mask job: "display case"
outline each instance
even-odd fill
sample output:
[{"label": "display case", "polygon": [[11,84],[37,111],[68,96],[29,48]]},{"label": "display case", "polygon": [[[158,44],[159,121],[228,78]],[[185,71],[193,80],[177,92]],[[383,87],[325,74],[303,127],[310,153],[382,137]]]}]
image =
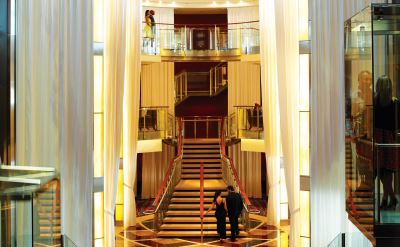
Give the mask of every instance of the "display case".
[{"label": "display case", "polygon": [[393,246],[394,241],[399,241],[400,234],[399,179],[400,157],[400,100],[400,88],[399,84],[400,74],[400,5],[394,4],[373,4],[345,22],[344,28],[345,50],[345,137],[346,157],[345,161],[346,181],[346,207],[351,221],[360,229],[362,233],[378,246]]}]

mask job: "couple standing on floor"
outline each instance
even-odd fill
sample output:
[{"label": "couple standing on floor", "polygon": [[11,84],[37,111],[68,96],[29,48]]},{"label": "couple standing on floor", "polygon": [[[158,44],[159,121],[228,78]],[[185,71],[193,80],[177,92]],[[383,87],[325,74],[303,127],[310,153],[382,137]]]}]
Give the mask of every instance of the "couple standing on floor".
[{"label": "couple standing on floor", "polygon": [[213,202],[209,209],[206,211],[205,215],[215,207],[215,216],[217,220],[217,230],[220,240],[221,241],[226,238],[226,215],[228,214],[230,224],[231,228],[231,238],[230,238],[232,242],[236,241],[236,236],[240,236],[239,235],[238,219],[243,209],[243,201],[241,196],[239,193],[235,192],[233,186],[228,186],[227,189],[228,194],[226,198],[222,198],[221,193],[223,192],[219,191],[215,192]]}]

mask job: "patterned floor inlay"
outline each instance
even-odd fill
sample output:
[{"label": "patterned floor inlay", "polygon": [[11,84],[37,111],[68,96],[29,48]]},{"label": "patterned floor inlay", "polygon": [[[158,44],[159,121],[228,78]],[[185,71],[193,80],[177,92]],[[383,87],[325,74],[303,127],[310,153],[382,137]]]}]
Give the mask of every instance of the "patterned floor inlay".
[{"label": "patterned floor inlay", "polygon": [[140,223],[135,226],[124,229],[121,227],[116,228],[117,235],[116,238],[116,246],[127,247],[134,246],[157,247],[203,246],[213,246],[236,247],[264,246],[271,247],[288,247],[288,234],[286,230],[279,229],[276,227],[267,225],[260,221],[254,220],[253,227],[248,233],[247,237],[238,238],[235,242],[231,242],[229,238],[226,239],[221,242],[217,236],[213,237],[208,237],[203,239],[199,238],[157,238],[157,235],[150,229],[146,227],[150,226],[148,219]]}]

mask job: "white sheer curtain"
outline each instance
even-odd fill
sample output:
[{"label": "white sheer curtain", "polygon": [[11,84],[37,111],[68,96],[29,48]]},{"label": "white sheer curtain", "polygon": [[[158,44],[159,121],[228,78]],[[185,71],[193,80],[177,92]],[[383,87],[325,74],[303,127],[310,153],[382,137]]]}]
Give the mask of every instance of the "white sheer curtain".
[{"label": "white sheer curtain", "polygon": [[142,66],[141,81],[142,81],[141,88],[141,106],[147,107],[150,106],[169,106],[168,112],[172,114],[174,113],[175,86],[174,67],[174,62],[162,62],[160,63],[146,64]]},{"label": "white sheer curtain", "polygon": [[231,23],[248,22],[255,21],[259,21],[259,10],[258,6],[251,6],[253,7],[227,8],[228,28],[230,29],[228,33],[228,37],[229,47],[236,48],[241,48],[241,32],[251,32],[251,29],[244,29],[240,30],[240,28],[259,28],[259,23],[233,24],[228,24]]},{"label": "white sheer curtain", "polygon": [[228,76],[229,80],[228,85],[228,114],[235,112],[234,105],[247,105],[252,106],[256,103],[261,104],[260,100],[261,96],[260,91],[260,64],[248,62],[228,62]]},{"label": "white sheer curtain", "polygon": [[[16,67],[17,83],[17,165],[45,165],[55,167],[60,172],[61,194],[61,231],[74,241],[79,246],[91,246],[93,240],[92,236],[93,152],[93,88],[92,18],[92,1],[65,0],[59,1],[44,0],[39,2],[23,1],[16,1],[17,13],[17,36],[16,53],[17,63]],[[24,247],[27,243],[17,243]]]},{"label": "white sheer curtain", "polygon": [[[16,165],[53,166],[59,170],[60,168],[60,116],[59,112],[60,104],[60,70],[59,66],[60,24],[60,2],[48,0],[35,3],[31,1],[16,1],[16,32],[18,37],[16,43],[16,86]],[[45,30],[43,26],[47,27]]]},{"label": "white sheer curtain", "polygon": [[124,82],[125,65],[126,23],[126,18],[127,0],[118,1],[110,0],[104,0],[105,18],[105,26],[104,61],[104,242],[105,246],[115,246],[114,220],[114,216],[118,179],[118,173],[120,157],[120,149],[123,114],[123,104]]},{"label": "white sheer curtain", "polygon": [[125,77],[123,122],[123,131],[124,135],[123,142],[123,151],[124,157],[123,161],[124,183],[124,227],[132,226],[136,226],[136,209],[134,187],[136,179],[137,157],[137,150],[136,150],[138,135],[138,126],[140,90],[141,52],[140,48],[141,40],[141,1],[127,1],[126,26],[126,44]]},{"label": "white sheer curtain", "polygon": [[261,173],[261,153],[253,152],[241,151],[241,145],[240,143],[229,147],[229,155],[233,160],[238,173],[239,178],[245,190],[248,197],[253,198],[262,198]]},{"label": "white sheer curtain", "polygon": [[141,195],[142,199],[155,198],[158,192],[159,187],[163,180],[168,167],[171,160],[174,156],[174,147],[164,144],[162,146],[162,152],[143,153],[142,166],[142,183],[143,183]]},{"label": "white sheer curtain", "polygon": [[[346,230],[347,216],[345,209],[345,172],[343,163],[345,159],[344,122],[344,104],[345,100],[344,93],[344,32],[344,21],[367,6],[372,1],[364,0],[311,0],[310,5],[310,14],[312,22],[311,33],[312,40],[311,97],[311,178],[311,240],[312,246],[325,246],[338,234]],[[326,222],[329,222],[329,227],[326,227]],[[384,2],[383,0],[373,2]]]},{"label": "white sheer curtain", "polygon": [[299,18],[298,14],[299,10],[298,4],[298,0],[275,0],[276,28],[276,41],[278,54],[277,58],[278,74],[280,125],[284,168],[290,218],[290,223],[289,246],[300,246],[300,206],[299,199],[300,193],[299,150],[299,118],[298,114],[299,96],[299,77],[300,79],[299,66],[300,59],[299,52]]},{"label": "white sheer curtain", "polygon": [[262,101],[264,125],[264,134],[265,150],[267,166],[267,174],[269,186],[267,213],[267,224],[280,226],[280,213],[279,209],[280,205],[279,189],[280,153],[281,146],[280,139],[280,129],[278,87],[277,56],[275,30],[275,12],[274,1],[264,0],[259,0],[260,31],[260,48],[261,70]]}]

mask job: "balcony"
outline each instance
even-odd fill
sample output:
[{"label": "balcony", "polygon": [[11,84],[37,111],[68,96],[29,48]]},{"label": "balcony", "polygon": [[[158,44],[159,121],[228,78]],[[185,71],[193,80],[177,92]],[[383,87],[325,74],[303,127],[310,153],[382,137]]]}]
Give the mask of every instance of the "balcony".
[{"label": "balcony", "polygon": [[259,54],[259,48],[260,44],[259,37],[258,21],[251,22],[231,23],[224,25],[180,25],[164,23],[156,23],[153,31],[149,31],[149,27],[143,24],[142,45],[142,55],[161,56],[161,60],[172,61],[201,60],[219,60],[223,59],[230,60],[240,60],[240,55]]},{"label": "balcony", "polygon": [[254,106],[234,106],[235,112],[229,115],[227,119],[225,129],[226,140],[228,144],[233,144],[241,141],[241,150],[243,151],[264,152],[264,146],[263,117],[262,108],[258,105]]},{"label": "balcony", "polygon": [[178,104],[186,99],[191,96],[215,96],[227,87],[227,67],[226,63],[221,63],[216,66],[205,72],[188,72],[184,71],[175,76],[175,103]]}]

